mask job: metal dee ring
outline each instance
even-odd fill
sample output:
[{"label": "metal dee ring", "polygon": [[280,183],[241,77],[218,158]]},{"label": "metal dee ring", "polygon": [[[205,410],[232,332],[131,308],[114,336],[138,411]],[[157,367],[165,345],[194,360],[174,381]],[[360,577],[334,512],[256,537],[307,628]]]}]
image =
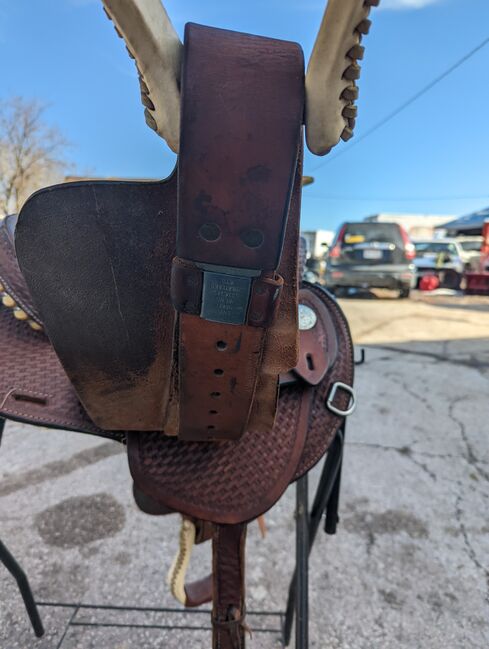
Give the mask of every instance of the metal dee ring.
[{"label": "metal dee ring", "polygon": [[[326,407],[332,412],[340,416],[346,417],[353,413],[356,407],[356,394],[354,388],[342,382],[335,382],[332,387],[326,401]],[[341,410],[333,405],[334,399],[339,388],[347,392],[350,396],[349,404],[346,410]]]}]

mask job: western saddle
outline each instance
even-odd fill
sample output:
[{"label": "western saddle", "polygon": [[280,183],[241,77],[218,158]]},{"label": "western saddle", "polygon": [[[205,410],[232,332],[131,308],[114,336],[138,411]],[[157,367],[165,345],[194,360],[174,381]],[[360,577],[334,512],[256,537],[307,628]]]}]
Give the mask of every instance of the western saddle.
[{"label": "western saddle", "polygon": [[[353,350],[347,323],[336,301],[320,286],[300,282],[299,239],[304,103],[304,68],[302,52],[297,44],[190,24],[185,29],[181,78],[181,113],[178,164],[171,176],[160,182],[81,181],[48,187],[29,197],[18,217],[8,216],[0,225],[0,284],[3,306],[0,311],[0,416],[22,422],[98,435],[126,444],[136,502],[142,510],[152,514],[179,512],[183,517],[180,552],[169,574],[173,594],[188,607],[212,600],[213,647],[223,649],[243,649],[245,641],[244,550],[247,524],[271,508],[289,485],[310,470],[326,452],[344,417],[354,409]],[[192,543],[213,538],[213,576],[187,585],[184,579]]]}]

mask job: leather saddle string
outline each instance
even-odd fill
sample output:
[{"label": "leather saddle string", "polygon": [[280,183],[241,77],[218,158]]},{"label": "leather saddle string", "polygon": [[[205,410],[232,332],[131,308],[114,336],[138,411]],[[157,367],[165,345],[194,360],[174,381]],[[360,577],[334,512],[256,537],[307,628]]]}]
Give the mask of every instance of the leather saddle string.
[{"label": "leather saddle string", "polygon": [[245,544],[247,527],[246,523],[231,525],[216,525],[213,537],[213,610],[212,614],[213,636],[213,649],[244,649],[246,627],[244,623],[245,615],[245,587],[244,580]]}]

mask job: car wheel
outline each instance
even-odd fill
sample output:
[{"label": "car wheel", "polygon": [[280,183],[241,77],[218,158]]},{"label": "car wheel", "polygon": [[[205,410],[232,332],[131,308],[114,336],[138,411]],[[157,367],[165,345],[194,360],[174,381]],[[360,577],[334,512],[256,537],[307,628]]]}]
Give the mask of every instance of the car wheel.
[{"label": "car wheel", "polygon": [[409,298],[410,294],[410,288],[408,287],[403,287],[399,289],[399,299]]},{"label": "car wheel", "polygon": [[446,271],[443,284],[444,284],[444,287],[454,290],[459,290],[461,285],[462,275],[454,270],[450,269]]}]

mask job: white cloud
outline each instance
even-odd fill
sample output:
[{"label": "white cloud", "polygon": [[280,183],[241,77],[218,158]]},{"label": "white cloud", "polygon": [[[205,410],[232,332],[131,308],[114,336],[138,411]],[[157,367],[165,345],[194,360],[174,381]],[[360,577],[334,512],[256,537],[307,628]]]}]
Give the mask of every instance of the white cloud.
[{"label": "white cloud", "polygon": [[444,0],[381,0],[380,7],[382,9],[392,9],[396,10],[405,9],[419,9],[435,4],[439,3]]}]

